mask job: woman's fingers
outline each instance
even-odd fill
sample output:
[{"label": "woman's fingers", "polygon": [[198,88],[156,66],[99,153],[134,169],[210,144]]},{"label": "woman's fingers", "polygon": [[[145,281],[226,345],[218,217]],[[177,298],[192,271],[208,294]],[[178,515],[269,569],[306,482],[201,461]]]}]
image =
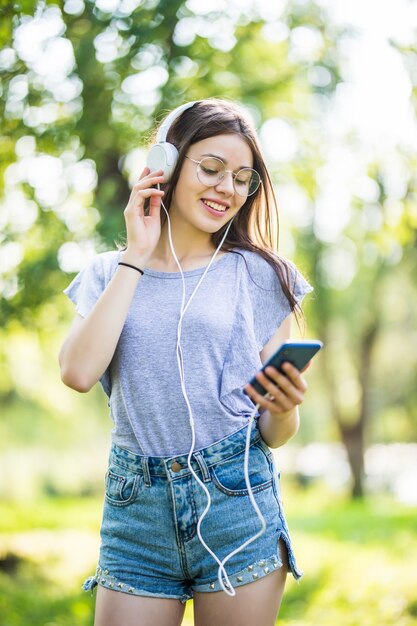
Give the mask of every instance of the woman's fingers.
[{"label": "woman's fingers", "polygon": [[149,211],[148,217],[153,217],[158,214],[159,214],[159,210],[161,207],[162,198],[164,194],[163,190],[161,196],[155,195],[150,196]]},{"label": "woman's fingers", "polygon": [[[259,404],[263,407],[267,409],[272,413],[283,412],[290,410],[293,406],[287,397],[277,387],[274,392],[268,390],[268,395],[259,394],[249,383],[244,387],[246,392],[252,399],[255,404]],[[259,381],[266,390],[267,388],[267,383],[264,383],[261,379],[257,377]]]},{"label": "woman's fingers", "polygon": [[146,198],[151,198],[151,202],[153,211],[154,212],[156,207],[160,206],[160,200],[164,193],[162,190],[155,188],[155,185],[163,183],[164,179],[162,175],[162,169],[152,173],[147,166],[142,172],[139,181],[133,186],[129,200],[125,210],[125,214],[129,215],[132,213],[144,218],[144,207]]},{"label": "woman's fingers", "polygon": [[[304,392],[306,391],[308,386],[306,381],[301,375],[300,371],[294,366],[290,362],[285,362],[282,366],[283,371],[285,372],[285,376],[299,389]],[[303,371],[308,367],[311,362],[311,359],[306,366]]]},{"label": "woman's fingers", "polygon": [[303,402],[304,398],[304,393],[307,389],[307,384],[305,380],[297,369],[289,363],[285,363],[283,367],[285,375],[273,367],[269,366],[265,369],[265,373],[261,372],[256,373],[256,378],[264,388],[272,397],[272,402],[268,398],[257,393],[251,385],[246,385],[245,389],[251,396],[253,400],[273,412],[277,412],[277,408],[283,412],[287,411]]},{"label": "woman's fingers", "polygon": [[160,196],[164,195],[165,192],[162,190],[160,190],[152,188],[145,188],[147,189],[138,190],[137,196],[144,197],[142,198],[147,198],[153,196]]},{"label": "woman's fingers", "polygon": [[294,404],[293,399],[286,389],[284,385],[279,384],[277,380],[271,381],[270,372],[266,370],[267,376],[261,372],[257,373],[256,377],[265,389],[272,395],[276,402],[279,402],[283,410],[289,410],[292,406]]},{"label": "woman's fingers", "polygon": [[132,191],[139,191],[158,184],[162,184],[164,181],[164,177],[161,175],[153,175],[151,176],[146,176],[140,179],[133,187]]},{"label": "woman's fingers", "polygon": [[295,367],[288,363],[282,366],[286,373],[285,375],[277,370],[276,368],[270,366],[266,368],[265,372],[270,379],[275,383],[282,392],[288,398],[295,404],[301,404],[304,398],[304,393],[307,389],[307,383],[300,375],[299,371]]}]

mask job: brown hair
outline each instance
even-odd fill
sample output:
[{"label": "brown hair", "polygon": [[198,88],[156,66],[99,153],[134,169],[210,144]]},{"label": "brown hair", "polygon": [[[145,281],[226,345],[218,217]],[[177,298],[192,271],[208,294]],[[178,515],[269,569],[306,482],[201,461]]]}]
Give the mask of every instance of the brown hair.
[{"label": "brown hair", "polygon": [[[232,248],[238,247],[258,253],[272,266],[276,273],[284,293],[298,322],[303,313],[293,293],[295,276],[291,270],[291,266],[286,260],[275,253],[272,238],[275,225],[278,246],[278,231],[279,221],[277,204],[272,184],[261,150],[256,132],[249,117],[243,109],[234,103],[216,98],[211,98],[197,102],[190,108],[185,110],[170,126],[166,140],[176,146],[180,154],[170,181],[160,187],[165,190],[164,203],[168,211],[185,156],[191,144],[221,134],[237,134],[248,144],[253,156],[253,167],[260,175],[262,182],[257,192],[249,197],[235,216],[221,250],[240,254]],[[211,235],[212,245],[217,249],[227,227],[228,223]],[[167,218],[165,211],[161,211],[161,226]]]}]

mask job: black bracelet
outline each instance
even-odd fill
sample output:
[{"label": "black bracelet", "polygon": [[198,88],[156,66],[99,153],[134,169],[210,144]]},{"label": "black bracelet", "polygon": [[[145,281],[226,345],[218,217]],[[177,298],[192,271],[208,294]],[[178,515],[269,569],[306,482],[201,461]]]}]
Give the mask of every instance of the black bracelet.
[{"label": "black bracelet", "polygon": [[122,262],[118,262],[118,265],[122,265],[128,267],[129,267],[136,270],[142,274],[143,276],[144,272],[141,269],[133,265]]}]

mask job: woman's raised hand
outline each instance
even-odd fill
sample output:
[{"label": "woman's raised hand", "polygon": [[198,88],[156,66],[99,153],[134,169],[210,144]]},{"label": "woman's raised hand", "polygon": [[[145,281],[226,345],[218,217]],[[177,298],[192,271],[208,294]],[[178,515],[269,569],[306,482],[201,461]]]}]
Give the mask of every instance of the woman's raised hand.
[{"label": "woman's raised hand", "polygon": [[[147,260],[151,255],[159,239],[161,230],[160,217],[161,200],[164,194],[162,190],[157,189],[153,186],[164,182],[164,178],[162,174],[162,169],[151,173],[149,168],[145,167],[141,174],[137,183],[133,186],[128,203],[124,211],[124,215],[127,233],[127,249],[122,255],[124,260],[143,262]],[[144,210],[145,202],[146,198],[150,198],[150,208],[148,217],[145,215]]]}]

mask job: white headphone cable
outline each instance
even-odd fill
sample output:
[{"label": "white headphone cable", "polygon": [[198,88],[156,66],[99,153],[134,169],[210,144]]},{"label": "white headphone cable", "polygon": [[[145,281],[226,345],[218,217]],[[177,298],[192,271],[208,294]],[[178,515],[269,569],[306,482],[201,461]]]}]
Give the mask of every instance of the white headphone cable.
[{"label": "white headphone cable", "polygon": [[206,543],[201,534],[201,525],[211,506],[211,496],[205,484],[201,480],[192,467],[191,461],[195,446],[195,424],[185,386],[183,357],[180,343],[182,323],[182,319],[191,301],[219,251],[226,237],[233,220],[230,220],[229,224],[218,247],[191,295],[185,307],[185,281],[181,266],[175,252],[172,240],[169,214],[162,200],[161,204],[165,211],[168,219],[168,233],[171,249],[181,274],[183,289],[182,296],[181,313],[177,330],[177,358],[181,381],[181,387],[189,412],[189,419],[192,435],[192,444],[187,459],[188,468],[193,476],[205,492],[207,499],[207,505],[197,522],[197,534],[201,543],[219,565],[218,574],[219,584],[228,595],[232,596],[236,594],[224,566],[227,561],[262,535],[266,528],[266,522],[255,500],[250,483],[248,468],[249,460],[250,436],[255,415],[260,405],[256,405],[249,419],[246,439],[244,461],[244,469],[245,481],[251,503],[261,523],[261,530],[246,541],[240,546],[229,554],[221,561]]}]

